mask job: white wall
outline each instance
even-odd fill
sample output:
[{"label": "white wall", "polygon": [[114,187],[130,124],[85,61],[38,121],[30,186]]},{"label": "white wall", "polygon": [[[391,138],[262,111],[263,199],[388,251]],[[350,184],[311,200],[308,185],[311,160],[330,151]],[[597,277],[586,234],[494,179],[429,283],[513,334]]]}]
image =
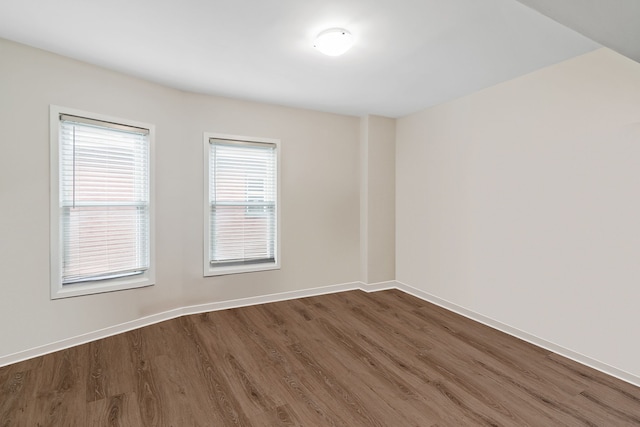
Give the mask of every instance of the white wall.
[{"label": "white wall", "polygon": [[396,279],[410,286],[640,378],[640,342],[638,338],[640,282],[640,65],[605,48],[468,96],[397,120],[397,249]]},{"label": "white wall", "polygon": [[[359,122],[357,118],[185,93],[0,39],[0,344],[0,357],[133,320],[178,307],[359,281]],[[50,301],[49,295],[49,137],[48,120],[50,104],[156,124],[156,237],[157,285],[148,288]],[[202,278],[203,224],[203,131],[275,138],[282,140],[282,269],[278,271]]]}]

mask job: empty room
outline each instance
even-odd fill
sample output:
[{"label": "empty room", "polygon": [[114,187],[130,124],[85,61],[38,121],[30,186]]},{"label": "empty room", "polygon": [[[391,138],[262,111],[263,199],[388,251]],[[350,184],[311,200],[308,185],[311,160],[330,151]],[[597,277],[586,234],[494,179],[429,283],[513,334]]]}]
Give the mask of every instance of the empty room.
[{"label": "empty room", "polygon": [[640,3],[635,0],[209,0],[160,1],[0,0],[0,426],[561,426],[640,426]]}]

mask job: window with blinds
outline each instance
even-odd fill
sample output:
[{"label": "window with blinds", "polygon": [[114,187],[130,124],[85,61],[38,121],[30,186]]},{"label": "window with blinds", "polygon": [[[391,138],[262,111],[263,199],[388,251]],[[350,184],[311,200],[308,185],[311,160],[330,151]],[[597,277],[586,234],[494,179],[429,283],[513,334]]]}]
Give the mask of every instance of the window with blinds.
[{"label": "window with blinds", "polygon": [[208,160],[207,201],[206,223],[208,248],[205,261],[205,275],[226,274],[238,272],[253,271],[278,267],[278,175],[278,141],[247,140],[215,137],[210,137],[205,140]]},{"label": "window with blinds", "polygon": [[116,123],[78,115],[59,113],[57,147],[58,158],[57,209],[57,242],[58,248],[57,272],[58,290],[63,292],[67,288],[78,290],[85,288],[90,294],[106,285],[112,291],[114,285],[119,288],[137,287],[140,283],[148,284],[151,254],[150,155],[150,132],[148,128]]}]

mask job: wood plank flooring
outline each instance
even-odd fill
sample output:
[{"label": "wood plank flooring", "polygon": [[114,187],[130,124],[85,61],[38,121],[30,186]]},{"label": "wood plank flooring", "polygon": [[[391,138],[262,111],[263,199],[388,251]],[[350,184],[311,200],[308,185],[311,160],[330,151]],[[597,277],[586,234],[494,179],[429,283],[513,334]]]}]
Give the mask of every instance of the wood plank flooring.
[{"label": "wood plank flooring", "polygon": [[0,426],[7,426],[468,426],[640,426],[640,389],[398,291],[386,291],[369,294],[355,291],[202,314],[179,318],[9,366],[0,369]]}]

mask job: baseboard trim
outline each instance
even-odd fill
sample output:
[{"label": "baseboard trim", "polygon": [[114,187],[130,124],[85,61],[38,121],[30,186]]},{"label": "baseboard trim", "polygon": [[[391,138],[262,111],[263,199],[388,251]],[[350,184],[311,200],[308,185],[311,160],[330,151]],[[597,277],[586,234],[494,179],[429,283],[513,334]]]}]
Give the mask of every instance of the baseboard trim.
[{"label": "baseboard trim", "polygon": [[362,282],[354,282],[264,295],[252,297],[189,306],[173,309],[91,332],[0,357],[0,367],[37,357],[136,329],[187,315],[195,314],[308,297],[354,290],[361,290],[368,293],[391,289],[396,289],[498,330],[537,346],[543,348],[617,378],[640,387],[640,377],[538,337],[463,307],[401,282],[395,281],[387,281],[370,284],[366,284]]},{"label": "baseboard trim", "polygon": [[639,387],[640,387],[640,377],[589,357],[508,325],[428,293],[410,286],[401,282],[396,282],[396,288],[406,293],[431,303],[505,333],[565,357],[579,363],[597,370]]},{"label": "baseboard trim", "polygon": [[0,367],[26,360],[97,340],[186,315],[236,308],[254,305],[288,300],[354,290],[361,290],[364,284],[360,282],[347,283],[264,295],[218,302],[182,307],[147,316],[134,320],[80,335],[0,357]]},{"label": "baseboard trim", "polygon": [[361,289],[361,282],[352,282],[349,283],[312,288],[302,290],[290,291],[253,297],[217,302],[203,304],[199,305],[189,306],[182,309],[182,315],[188,315],[214,311],[230,309],[281,301],[315,296],[341,292]]},{"label": "baseboard trim", "polygon": [[368,293],[392,289],[398,289],[399,284],[395,281],[386,281],[382,282],[367,284],[360,282],[360,289],[363,291]]}]

